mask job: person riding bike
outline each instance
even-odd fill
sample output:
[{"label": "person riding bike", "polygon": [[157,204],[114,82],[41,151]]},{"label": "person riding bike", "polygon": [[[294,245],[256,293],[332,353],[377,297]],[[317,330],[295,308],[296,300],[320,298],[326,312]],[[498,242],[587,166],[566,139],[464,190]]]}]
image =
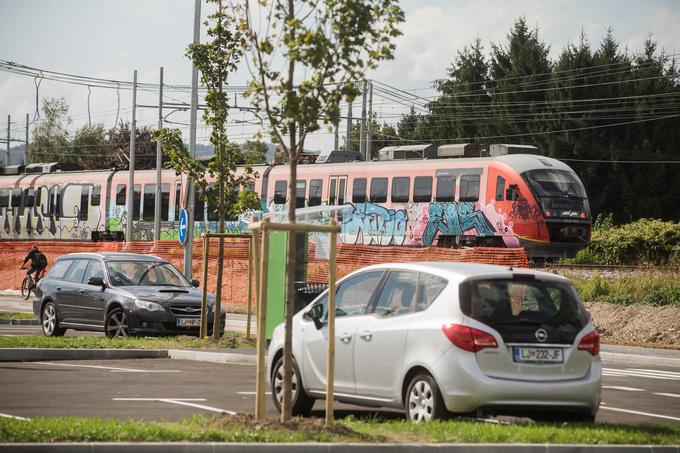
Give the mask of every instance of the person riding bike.
[{"label": "person riding bike", "polygon": [[40,251],[36,245],[32,245],[31,250],[26,257],[23,262],[19,269],[25,269],[26,264],[30,259],[31,263],[30,267],[26,275],[31,277],[31,274],[35,273],[34,283],[37,284],[44,272],[48,264],[46,256]]}]

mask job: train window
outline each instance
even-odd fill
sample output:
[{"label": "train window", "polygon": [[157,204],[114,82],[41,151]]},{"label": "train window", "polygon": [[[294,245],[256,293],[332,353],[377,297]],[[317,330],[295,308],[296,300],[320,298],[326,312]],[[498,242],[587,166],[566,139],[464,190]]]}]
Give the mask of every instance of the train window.
[{"label": "train window", "polygon": [[287,199],[287,180],[279,180],[275,182],[274,199],[274,204],[285,204]]},{"label": "train window", "polygon": [[49,197],[48,206],[49,215],[54,215],[56,219],[59,219],[61,210],[61,201],[60,186],[52,186]]},{"label": "train window", "polygon": [[343,205],[344,203],[345,191],[346,181],[346,177],[337,177],[338,183],[337,203],[339,205]]},{"label": "train window", "polygon": [[366,178],[357,178],[353,180],[352,202],[357,203],[366,203],[366,190],[367,182]]},{"label": "train window", "polygon": [[464,202],[471,202],[478,201],[479,195],[480,175],[462,175],[460,181],[460,194],[459,201]]},{"label": "train window", "polygon": [[455,199],[455,176],[449,175],[443,175],[437,177],[437,183],[435,200],[438,202],[453,202]]},{"label": "train window", "polygon": [[78,215],[79,220],[84,221],[88,221],[89,202],[90,186],[86,185],[81,185],[80,202],[79,206]]},{"label": "train window", "polygon": [[308,206],[317,206],[321,205],[322,189],[323,184],[323,180],[319,179],[312,179],[309,185],[309,189]]},{"label": "train window", "polygon": [[24,189],[23,198],[23,205],[25,208],[28,207],[33,207],[35,203],[35,189],[31,187]]},{"label": "train window", "polygon": [[391,202],[408,202],[410,194],[410,177],[394,177],[392,181]]},{"label": "train window", "polygon": [[144,190],[142,220],[147,221],[153,221],[155,214],[155,196],[156,184],[144,184]]},{"label": "train window", "polygon": [[133,220],[137,220],[140,219],[141,196],[141,185],[135,184],[133,187]]},{"label": "train window", "polygon": [[202,197],[202,191],[196,187],[194,197],[195,201],[194,206],[194,221],[204,221],[204,213],[205,203]]},{"label": "train window", "polygon": [[255,183],[251,181],[244,184],[243,185],[243,191],[246,192],[254,192],[255,190]]},{"label": "train window", "polygon": [[11,199],[11,203],[12,207],[19,207],[21,204],[21,200],[22,192],[21,188],[16,188],[16,187],[12,189]]},{"label": "train window", "polygon": [[91,205],[94,206],[98,206],[100,205],[101,193],[101,186],[99,185],[95,185],[92,190],[91,201]]},{"label": "train window", "polygon": [[177,221],[179,220],[179,214],[182,207],[181,198],[181,184],[179,181],[176,185],[175,199],[175,203],[174,220]]},{"label": "train window", "polygon": [[170,190],[170,184],[161,184],[161,221],[168,221],[169,217],[169,212]]},{"label": "train window", "polygon": [[304,208],[305,206],[306,183],[306,180],[296,180],[296,208]]},{"label": "train window", "polygon": [[387,198],[387,190],[388,178],[371,178],[370,195],[370,202],[375,203],[382,203],[386,202]]},{"label": "train window", "polygon": [[496,193],[495,200],[498,201],[503,201],[504,199],[505,185],[505,180],[502,176],[498,176],[497,178],[496,187]]},{"label": "train window", "polygon": [[126,204],[126,193],[127,189],[126,185],[122,184],[118,184],[120,185],[117,185],[116,194],[116,205],[121,206],[125,206]]},{"label": "train window", "polygon": [[7,188],[4,188],[0,189],[0,208],[5,208],[9,207],[9,203],[11,190]]},{"label": "train window", "polygon": [[420,176],[415,178],[414,183],[414,187],[413,202],[430,202],[432,197],[432,186],[433,178],[430,176]]},{"label": "train window", "polygon": [[41,213],[43,217],[48,217],[51,213],[51,206],[50,201],[51,203],[50,193],[48,188],[43,186],[39,190],[39,204],[41,207]]}]

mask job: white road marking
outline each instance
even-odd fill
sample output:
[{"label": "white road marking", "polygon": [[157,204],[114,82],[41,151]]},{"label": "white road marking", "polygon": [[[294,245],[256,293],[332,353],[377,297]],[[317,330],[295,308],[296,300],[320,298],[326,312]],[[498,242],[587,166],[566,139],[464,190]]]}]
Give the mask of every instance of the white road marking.
[{"label": "white road marking", "polygon": [[[254,395],[257,393],[254,391],[239,391],[241,392],[236,392],[237,394],[242,395]],[[271,392],[265,392],[266,395],[271,395]]]},{"label": "white road marking", "polygon": [[676,372],[664,370],[643,369],[631,368],[629,369],[634,371],[641,372],[646,372],[663,375],[669,376],[678,377],[680,378],[680,372]]},{"label": "white road marking", "polygon": [[91,365],[67,364],[63,363],[41,362],[32,362],[38,364],[56,366],[70,367],[87,368],[108,370],[112,372],[139,373],[177,373],[182,371],[180,370],[147,370],[126,368],[114,367],[101,366]]},{"label": "white road marking", "polygon": [[675,398],[680,398],[680,394],[666,393],[653,393],[654,395],[670,397]]},{"label": "white road marking", "polygon": [[30,421],[30,419],[28,418],[12,415],[8,414],[0,413],[0,417],[7,418],[18,419],[16,420]]},{"label": "white road marking", "polygon": [[599,409],[604,409],[613,411],[645,416],[659,418],[663,419],[676,421],[680,421],[680,417],[675,417],[658,414],[651,413],[632,410],[612,407],[604,405],[606,403],[602,403]]},{"label": "white road marking", "polygon": [[680,374],[666,372],[658,370],[648,370],[626,369],[621,369],[603,368],[603,376],[624,377],[639,377],[655,379],[670,380],[680,380]]},{"label": "white road marking", "polygon": [[111,398],[115,401],[155,401],[186,406],[192,407],[218,413],[222,413],[235,416],[236,412],[210,406],[193,403],[189,401],[207,401],[203,398]]},{"label": "white road marking", "polygon": [[626,391],[637,392],[641,392],[645,391],[644,389],[622,386],[602,386],[603,389],[608,389]]}]

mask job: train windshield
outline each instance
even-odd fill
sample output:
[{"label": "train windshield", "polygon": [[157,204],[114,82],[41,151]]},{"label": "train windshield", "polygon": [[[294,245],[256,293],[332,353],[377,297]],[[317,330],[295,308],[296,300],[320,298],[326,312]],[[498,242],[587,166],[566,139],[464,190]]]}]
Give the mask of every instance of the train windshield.
[{"label": "train windshield", "polygon": [[554,170],[531,170],[522,174],[522,175],[534,191],[538,197],[569,197],[586,198],[586,193],[582,184],[574,174],[566,171]]}]

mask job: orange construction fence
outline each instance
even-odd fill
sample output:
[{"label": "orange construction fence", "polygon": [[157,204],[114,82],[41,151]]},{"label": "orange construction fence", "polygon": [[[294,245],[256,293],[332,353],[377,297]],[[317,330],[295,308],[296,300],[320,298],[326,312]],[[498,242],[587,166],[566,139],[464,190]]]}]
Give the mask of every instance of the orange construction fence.
[{"label": "orange construction fence", "polygon": [[[361,267],[388,262],[442,261],[483,263],[517,267],[529,267],[528,260],[522,248],[481,248],[454,249],[431,247],[368,246],[361,245],[339,244],[337,258],[337,277],[340,278]],[[0,242],[0,291],[7,289],[19,290],[25,273],[19,267],[32,245],[36,245],[47,256],[50,266],[60,255],[77,252],[122,252],[146,254],[162,257],[182,269],[184,249],[176,240],[153,242],[145,241],[127,243],[123,242]],[[247,300],[249,239],[239,238],[226,238],[224,242],[224,274],[222,286],[223,304],[230,310],[245,311]],[[315,257],[315,244],[310,241],[308,259],[308,281],[327,282],[327,266]],[[218,238],[213,238],[210,244],[208,290],[213,292],[216,284],[218,244]],[[196,279],[202,277],[203,243],[198,239],[193,246],[192,273]]]}]

